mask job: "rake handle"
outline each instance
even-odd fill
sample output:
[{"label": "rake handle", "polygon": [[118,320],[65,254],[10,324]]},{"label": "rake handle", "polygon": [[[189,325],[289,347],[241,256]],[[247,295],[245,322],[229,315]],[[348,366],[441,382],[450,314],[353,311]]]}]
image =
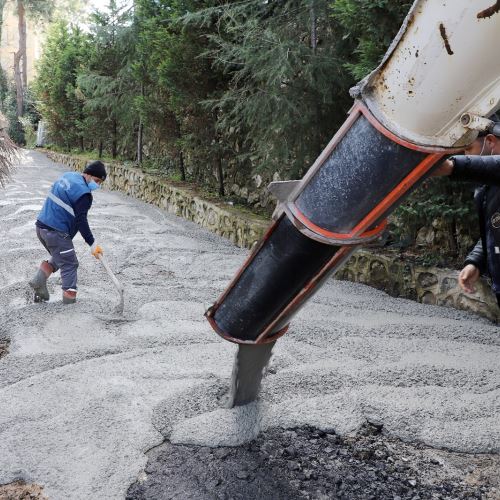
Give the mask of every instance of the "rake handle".
[{"label": "rake handle", "polygon": [[117,289],[120,294],[122,295],[124,290],[123,286],[116,277],[112,270],[111,269],[105,257],[101,254],[98,258],[98,259],[101,263]]}]

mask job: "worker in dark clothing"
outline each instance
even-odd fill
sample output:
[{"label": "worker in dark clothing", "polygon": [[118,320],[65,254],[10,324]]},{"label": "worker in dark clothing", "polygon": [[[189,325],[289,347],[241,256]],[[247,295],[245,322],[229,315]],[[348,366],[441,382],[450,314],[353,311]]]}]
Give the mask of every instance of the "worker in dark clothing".
[{"label": "worker in dark clothing", "polygon": [[68,172],[64,174],[53,184],[36,222],[36,232],[40,241],[50,255],[49,259],[42,262],[36,274],[29,282],[35,293],[35,302],[50,300],[47,285],[47,280],[51,274],[60,269],[61,273],[63,296],[63,303],[68,304],[76,302],[77,286],[77,269],[79,264],[76,255],[72,240],[78,231],[90,247],[91,254],[98,259],[103,253],[101,246],[97,245],[87,220],[87,215],[93,201],[92,192],[100,187],[106,178],[106,172],[104,164],[99,161],[94,161],[85,168],[83,174],[78,172]]},{"label": "worker in dark clothing", "polygon": [[492,281],[492,287],[500,307],[500,120],[495,116],[494,121],[487,131],[480,133],[476,140],[466,149],[464,156],[454,156],[445,161],[436,171],[433,175],[449,175],[451,179],[471,181],[482,185],[476,189],[474,197],[479,216],[480,228],[480,239],[465,260],[464,266],[459,275],[459,283],[462,289],[469,294],[475,292],[475,285],[481,274],[488,274]]}]

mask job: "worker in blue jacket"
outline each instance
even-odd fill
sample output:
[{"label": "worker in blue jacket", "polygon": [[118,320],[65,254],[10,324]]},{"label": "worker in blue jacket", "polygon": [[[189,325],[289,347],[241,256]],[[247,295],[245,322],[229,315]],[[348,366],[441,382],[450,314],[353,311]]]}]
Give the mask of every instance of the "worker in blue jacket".
[{"label": "worker in blue jacket", "polygon": [[36,274],[29,282],[35,293],[35,302],[50,300],[47,285],[47,280],[52,273],[60,270],[63,290],[62,298],[64,304],[70,304],[76,302],[77,286],[77,269],[79,265],[72,240],[78,231],[90,247],[91,254],[98,259],[103,253],[102,249],[96,242],[88,224],[87,215],[93,201],[92,192],[99,188],[106,178],[106,172],[104,164],[99,161],[95,161],[86,166],[83,173],[75,172],[68,172],[64,174],[53,184],[36,221],[36,233],[41,243],[50,254],[50,258],[42,262]]},{"label": "worker in blue jacket", "polygon": [[480,239],[465,259],[464,266],[459,275],[459,284],[466,293],[474,293],[476,283],[483,273],[491,278],[492,287],[500,307],[500,118],[495,115],[489,129],[479,134],[477,138],[465,151],[465,155],[451,157],[438,167],[434,175],[449,175],[452,180],[462,180],[474,182],[481,185],[475,191],[474,198],[479,217]]}]

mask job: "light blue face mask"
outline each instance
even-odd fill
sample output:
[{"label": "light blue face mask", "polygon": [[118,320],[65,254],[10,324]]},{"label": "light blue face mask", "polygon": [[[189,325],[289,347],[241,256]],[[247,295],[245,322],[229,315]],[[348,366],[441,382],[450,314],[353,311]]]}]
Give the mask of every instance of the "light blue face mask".
[{"label": "light blue face mask", "polygon": [[92,191],[96,190],[100,188],[100,185],[94,181],[92,180],[87,183],[89,190]]}]

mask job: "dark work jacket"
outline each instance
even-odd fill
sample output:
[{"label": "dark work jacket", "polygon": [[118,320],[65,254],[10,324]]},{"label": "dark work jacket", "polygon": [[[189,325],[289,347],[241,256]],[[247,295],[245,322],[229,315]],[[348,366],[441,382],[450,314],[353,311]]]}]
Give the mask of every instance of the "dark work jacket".
[{"label": "dark work jacket", "polygon": [[492,251],[495,245],[495,238],[500,246],[500,155],[482,156],[461,156],[451,157],[455,164],[451,178],[457,180],[471,181],[478,184],[483,184],[475,192],[474,198],[479,217],[480,227],[480,239],[465,260],[465,265],[472,264],[476,266],[482,274],[488,274],[492,277],[494,285],[494,291],[498,294],[500,290],[495,289],[500,285],[500,254],[495,255]]}]

